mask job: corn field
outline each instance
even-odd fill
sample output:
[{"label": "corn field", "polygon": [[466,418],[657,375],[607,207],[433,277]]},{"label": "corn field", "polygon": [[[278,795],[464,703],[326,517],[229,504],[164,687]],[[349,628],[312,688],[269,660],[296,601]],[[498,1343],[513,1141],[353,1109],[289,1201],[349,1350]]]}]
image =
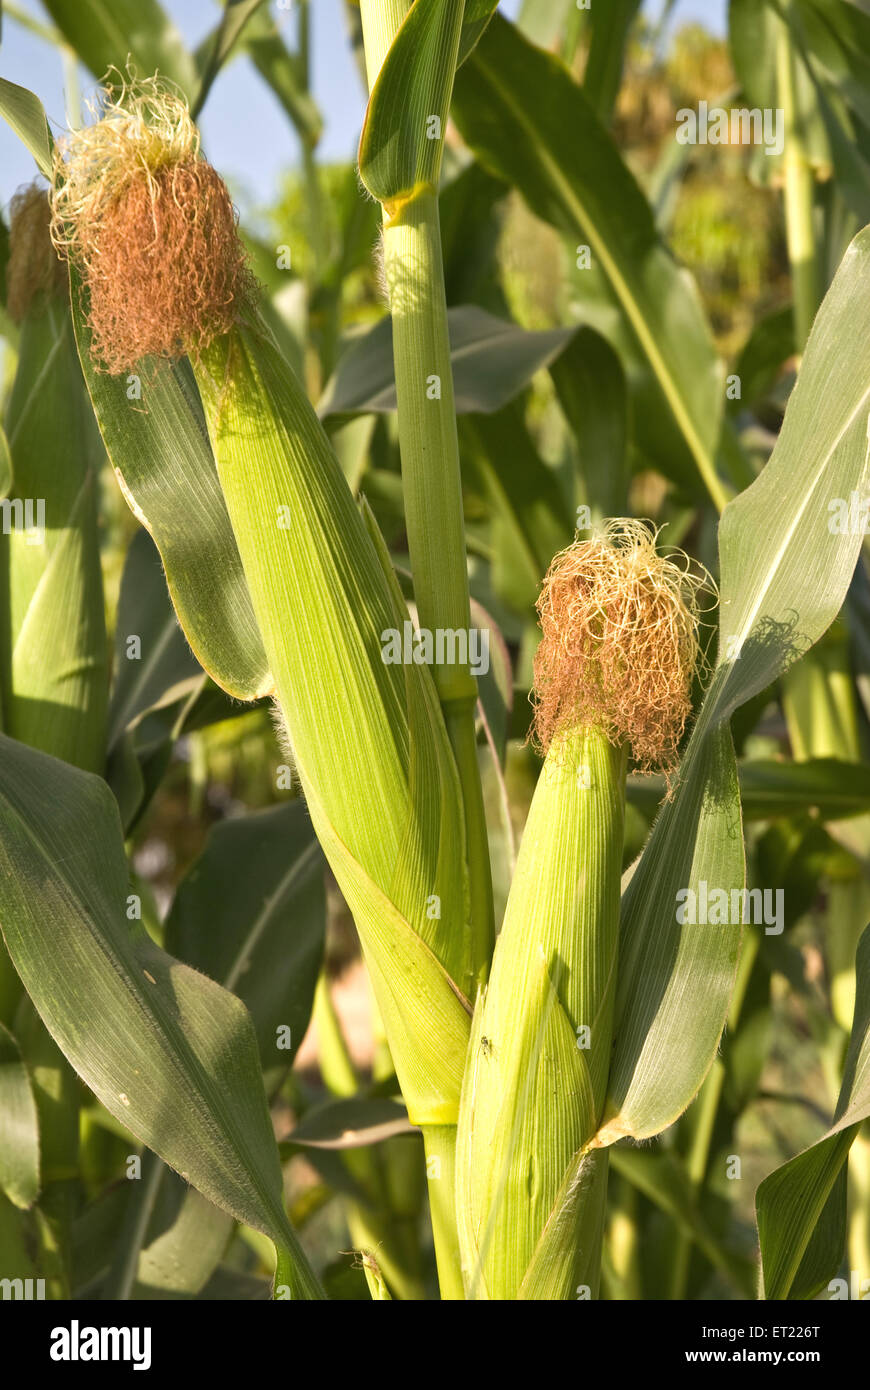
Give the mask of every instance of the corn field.
[{"label": "corn field", "polygon": [[[870,6],[863,0],[730,0],[718,35],[637,0],[213,0],[12,0],[2,4],[1,148],[32,164],[32,181],[3,188],[0,234],[0,1289],[3,1301],[72,1301],[75,1333],[54,1327],[51,1359],[100,1359],[79,1326],[97,1304],[283,1301],[539,1300],[728,1305],[706,1323],[762,1324],[765,1302],[870,1300],[870,505]],[[281,164],[270,207],[250,196],[208,134],[230,124]],[[340,58],[352,72],[356,157],[323,154],[331,120],[316,74]],[[241,89],[271,103],[267,130],[236,99]]]}]

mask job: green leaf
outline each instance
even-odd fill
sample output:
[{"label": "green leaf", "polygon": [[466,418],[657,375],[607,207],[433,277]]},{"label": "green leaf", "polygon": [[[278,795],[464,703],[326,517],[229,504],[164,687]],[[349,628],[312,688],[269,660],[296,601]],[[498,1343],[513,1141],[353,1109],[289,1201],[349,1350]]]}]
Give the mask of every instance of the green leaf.
[{"label": "green leaf", "polygon": [[151,76],[158,72],[178,85],[189,99],[196,92],[197,80],[193,59],[184,46],[180,33],[156,0],[44,0],[45,7],[64,37],[93,75],[100,80],[113,66],[123,72],[129,54],[138,76]]},{"label": "green leaf", "polygon": [[577,444],[586,501],[599,518],[625,515],[628,510],[627,493],[630,473],[627,454],[628,436],[628,400],[625,376],[619,357],[601,335],[589,328],[580,328],[560,355],[550,364],[550,371],[562,408]]},{"label": "green leaf", "polygon": [[40,1249],[39,1209],[26,1211],[15,1206],[0,1190],[0,1266],[6,1275],[24,1280],[30,1278],[35,1279],[46,1276]]},{"label": "green leaf", "polygon": [[740,786],[745,820],[756,820],[810,813],[824,821],[844,819],[870,810],[870,766],[826,758],[792,763],[762,760],[745,761],[740,768]]},{"label": "green leaf", "polygon": [[870,128],[870,15],[859,9],[857,5],[836,0],[799,0],[796,6],[811,61],[861,120],[866,128]]},{"label": "green leaf", "polygon": [[756,324],[742,350],[735,367],[735,373],[741,380],[741,398],[728,403],[735,414],[750,407],[756,406],[774,387],[784,364],[795,352],[794,315],[792,306],[788,305],[767,315]]},{"label": "green leaf", "polygon": [[679,268],[659,238],[649,204],[581,90],[558,59],[531,46],[514,27],[496,15],[474,54],[456,78],[453,111],[463,136],[482,163],[517,187],[534,213],[569,234],[573,243],[590,245],[593,264],[600,264],[695,462],[700,481],[719,506],[727,499],[714,467],[723,410],[723,376],[696,289],[688,274]]},{"label": "green leaf", "polygon": [[7,643],[0,646],[0,672],[6,733],[93,772],[102,769],[105,755],[108,660],[97,522],[97,472],[103,456],[81,376],[67,305],[62,298],[34,304],[22,321],[17,368],[5,420],[16,482],[10,507],[21,509],[22,521],[0,539],[0,608],[6,611]]},{"label": "green leaf", "polygon": [[465,483],[487,500],[492,518],[493,584],[499,595],[520,613],[532,609],[539,593],[541,580],[554,554],[570,542],[572,535],[572,517],[555,473],[541,460],[517,402],[492,415],[464,416],[460,424]]},{"label": "green leaf", "polygon": [[408,1120],[406,1108],[401,1102],[389,1098],[355,1097],[327,1101],[309,1110],[287,1138],[289,1143],[313,1148],[337,1150],[362,1147],[384,1141],[397,1135],[417,1132]]},{"label": "green leaf", "polygon": [[271,1238],[278,1249],[292,1252],[294,1295],[316,1298],[319,1290],[283,1211],[281,1170],[263,1090],[254,1030],[244,1005],[231,994],[158,948],[139,923],[126,921],[128,879],[117,807],[105,783],[0,735],[0,924],[10,956],[51,1035],[109,1112],[215,1204]]},{"label": "green leaf", "polygon": [[502,231],[502,203],[509,191],[506,184],[492,175],[475,160],[470,160],[451,180],[442,182],[439,192],[439,213],[446,298],[448,306],[479,304],[500,309],[505,301],[499,282],[498,247]]},{"label": "green leaf", "polygon": [[[793,762],[759,759],[742,761],[739,766],[740,796],[744,821],[770,820],[810,814],[823,821],[844,819],[870,810],[870,766],[827,758]],[[628,796],[647,816],[652,817],[666,794],[665,778],[632,776],[628,782]]]},{"label": "green leaf", "polygon": [[590,32],[589,49],[584,76],[583,90],[600,119],[607,124],[611,118],[621,82],[625,47],[631,27],[640,7],[640,0],[610,0],[607,5],[592,5],[589,16]]},{"label": "green leaf", "polygon": [[[154,359],[143,360],[137,378],[112,377],[95,369],[90,354],[90,336],[78,280],[73,278],[72,307],[80,360],[105,445],[129,506],[153,537],[165,567],[169,591],[182,628],[198,661],[219,686],[237,699],[250,700],[272,691],[272,683],[237,547],[217,477],[196,388],[186,361],[176,364]],[[141,389],[141,398],[136,397],[137,381]]]},{"label": "green leaf", "polygon": [[846,1164],[849,1151],[863,1121],[870,1117],[870,928],[861,936],[856,963],[856,998],[854,1020],[833,1125],[818,1142],[770,1174],[757,1189],[756,1206],[765,1299],[811,1299],[835,1277],[842,1261],[846,1237]]},{"label": "green leaf", "polygon": [[470,602],[472,628],[488,635],[489,668],[477,674],[479,693],[479,705],[493,741],[497,758],[503,765],[509,728],[509,721],[513,703],[513,670],[509,651],[502,632],[492,615],[473,597]]},{"label": "green leaf", "polygon": [[736,972],[741,933],[740,922],[714,926],[704,922],[677,922],[678,892],[686,889],[698,897],[701,882],[729,894],[743,888],[745,874],[736,770],[728,726],[704,730],[698,725],[681,767],[679,784],[673,799],[664,805],[643,855],[623,895],[614,1049],[601,1142],[610,1143],[626,1135],[646,1139],[672,1123],[693,1098],[716,1053]]},{"label": "green leaf", "polygon": [[675,794],[663,809],[623,899],[616,1034],[607,1115],[601,1138],[606,1143],[626,1134],[647,1138],[672,1122],[692,1100],[712,1062],[725,1019],[736,969],[741,931],[730,910],[725,925],[677,923],[677,892],[706,885],[730,893],[744,885],[736,769],[727,721],[736,708],[767,687],[826,631],[844,600],[862,543],[860,527],[844,534],[831,529],[832,503],[867,489],[867,423],[870,412],[870,345],[861,326],[870,310],[870,228],[854,239],[817,316],[774,453],[758,479],[727,507],[720,525],[720,640],[718,664],[683,761]]},{"label": "green leaf", "polygon": [[[134,537],[127,554],[122,578],[115,633],[115,679],[109,713],[109,750],[115,748],[125,732],[134,728],[148,712],[176,702],[181,696],[191,693],[203,678],[203,672],[186,643],[168,595],[158,552],[149,534],[143,530]],[[138,639],[138,645],[131,643],[131,639]]]},{"label": "green leaf", "polygon": [[244,46],[258,71],[267,83],[290,119],[303,143],[313,148],[319,140],[323,130],[323,120],[316,104],[307,87],[305,68],[298,55],[288,51],[273,17],[264,9],[253,16],[245,35]]},{"label": "green leaf", "polygon": [[457,67],[465,62],[481,38],[497,7],[499,0],[465,0],[462,28],[460,37]]},{"label": "green leaf", "polygon": [[[721,593],[718,680],[707,701],[720,719],[767,686],[816,642],[837,615],[846,595],[861,548],[860,528],[840,529],[839,522],[853,492],[863,495],[868,475],[868,422],[870,418],[870,347],[860,329],[861,316],[870,310],[870,229],[865,229],[850,244],[816,319],[773,455],[755,483],[729,504],[720,524]],[[836,375],[831,376],[831,361],[837,361]]]},{"label": "green leaf", "polygon": [[[577,333],[572,328],[530,333],[471,304],[447,309],[457,414],[497,411],[527,386],[535,372],[550,365]],[[321,418],[330,415],[355,412],[385,412],[397,409],[393,361],[392,321],[388,316],[351,342],[340,360],[317,408]]]},{"label": "green leaf", "polygon": [[224,1254],[233,1229],[232,1217],[210,1203],[197,1190],[184,1188],[180,1185],[178,1214],[170,1225],[143,1248],[140,1255],[131,1297],[138,1300],[193,1298],[201,1293],[212,1277]]},{"label": "green leaf", "polygon": [[740,1291],[744,1298],[754,1297],[756,1274],[754,1262],[734,1254],[717,1240],[691,1196],[692,1182],[678,1153],[643,1149],[627,1145],[618,1145],[609,1150],[612,1168],[671,1218],[681,1232],[693,1240],[714,1266],[722,1272]]},{"label": "green leaf", "polygon": [[555,49],[567,20],[569,10],[575,8],[575,0],[522,0],[517,21],[519,28],[536,46]]},{"label": "green leaf", "polygon": [[[252,1015],[264,1068],[291,1064],[307,1028],[323,952],[325,921],[324,862],[302,800],[221,822],[210,831],[206,847],[179,886],[166,923],[165,944],[169,951],[217,980],[241,998]],[[290,1028],[289,1047],[284,1029]]]},{"label": "green leaf", "polygon": [[40,1193],[40,1152],[37,1108],[28,1071],[15,1037],[0,1023],[0,1114],[3,1118],[3,1128],[0,1137],[0,1188],[16,1207],[29,1208]]},{"label": "green leaf", "polygon": [[32,154],[41,173],[47,178],[51,178],[53,162],[54,145],[42,104],[32,92],[5,79],[0,77],[0,113]]},{"label": "green leaf", "polygon": [[776,48],[778,25],[776,13],[766,0],[729,0],[729,44],[732,61],[744,96],[750,105],[762,107],[775,107],[777,82],[776,67]]},{"label": "green leaf", "polygon": [[191,107],[191,113],[194,119],[198,118],[217,75],[228,59],[248,21],[263,4],[265,0],[224,0],[224,11],[216,29],[202,47],[200,65],[202,74],[196,98]]}]

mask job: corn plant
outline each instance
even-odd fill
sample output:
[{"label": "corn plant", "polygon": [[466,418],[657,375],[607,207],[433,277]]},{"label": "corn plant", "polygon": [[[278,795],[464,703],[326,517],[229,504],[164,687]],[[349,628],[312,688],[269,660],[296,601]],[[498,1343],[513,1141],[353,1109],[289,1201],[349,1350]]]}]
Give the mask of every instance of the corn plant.
[{"label": "corn plant", "polygon": [[[5,330],[15,368],[3,419],[4,522],[41,498],[40,527],[5,525],[0,554],[0,1278],[44,1278],[54,1297],[251,1297],[304,1298],[560,1300],[704,1295],[811,1299],[870,1256],[868,1037],[867,579],[862,545],[870,475],[870,206],[861,12],[821,3],[731,5],[733,65],[747,101],[783,115],[780,186],[794,309],[761,323],[729,375],[698,294],[612,134],[613,114],[637,6],[524,5],[515,25],[489,0],[365,0],[348,8],[368,95],[357,165],[331,208],[316,157],[321,121],[309,87],[310,6],[297,5],[292,49],[260,0],[228,0],[213,35],[192,55],[150,0],[129,56],[108,42],[107,0],[45,0],[48,39],[75,53],[103,83],[89,119],[54,138],[38,96],[2,78],[0,108],[43,176],[11,205]],[[235,50],[246,50],[299,133],[310,257],[300,288],[313,326],[308,336],[283,310],[267,248],[240,223],[223,176],[207,159],[197,121]],[[758,1258],[737,1246],[722,1210],[716,1166],[761,1090],[774,975],[789,981],[813,1033],[830,1100],[820,1129],[758,1182]],[[279,753],[277,805],[218,821],[162,908],[141,869],[143,835],[186,750],[251,708],[271,707]],[[571,252],[559,322],[534,331],[494,314],[483,274],[471,274],[474,227],[525,207],[543,246]],[[354,1060],[323,968],[327,887],[351,914],[370,985],[377,1047],[368,1076]],[[369,258],[374,224],[386,316],[341,345],[342,281]],[[831,878],[826,1009],[805,985],[790,940]],[[123,573],[107,626],[104,459],[129,510]],[[323,1261],[307,1223],[339,1201],[358,1269]],[[318,1032],[320,1091],[291,1068],[312,1015]],[[649,519],[635,502],[654,469],[663,483]],[[303,1193],[291,1185],[300,1153],[317,1176]],[[641,1249],[652,1231],[666,1261],[650,1268]]]}]

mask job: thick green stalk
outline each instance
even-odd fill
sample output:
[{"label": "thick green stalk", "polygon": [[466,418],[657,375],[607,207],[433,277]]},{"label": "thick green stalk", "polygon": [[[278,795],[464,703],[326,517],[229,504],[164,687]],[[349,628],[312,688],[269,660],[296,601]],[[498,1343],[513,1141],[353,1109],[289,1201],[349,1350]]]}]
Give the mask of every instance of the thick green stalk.
[{"label": "thick green stalk", "polygon": [[[425,629],[470,632],[470,611],[459,457],[437,197],[433,190],[420,190],[384,228],[384,264],[392,311],[394,358],[406,521],[419,625]],[[472,950],[478,984],[488,975],[494,932],[490,864],[474,723],[478,686],[466,663],[433,665],[433,674],[459,773],[464,802],[472,907]]]},{"label": "thick green stalk", "polygon": [[442,1300],[464,1300],[465,1296],[456,1219],[456,1151],[457,1133],[456,1126],[426,1126],[424,1136],[431,1218],[440,1290]]},{"label": "thick green stalk", "polygon": [[[384,271],[390,302],[406,526],[419,626],[430,632],[470,633],[470,609],[461,478],[448,327],[437,191],[424,183],[384,212],[383,243]],[[467,660],[433,665],[433,675],[458,770],[466,818],[466,840],[471,892],[472,950],[475,980],[481,985],[487,977],[494,936],[491,871],[475,730],[477,684]],[[389,47],[391,23],[394,35],[408,7],[397,3],[362,5],[363,30],[370,86]]]}]

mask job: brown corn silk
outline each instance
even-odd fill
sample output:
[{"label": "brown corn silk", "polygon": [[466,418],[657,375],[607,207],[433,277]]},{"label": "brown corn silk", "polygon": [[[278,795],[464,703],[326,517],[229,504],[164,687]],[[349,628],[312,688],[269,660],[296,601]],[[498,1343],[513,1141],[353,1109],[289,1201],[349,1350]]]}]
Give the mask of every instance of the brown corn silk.
[{"label": "brown corn silk", "polygon": [[62,144],[55,170],[52,235],[57,250],[75,262],[86,288],[95,362],[114,376],[132,370],[142,357],[196,355],[236,324],[253,295],[254,283],[237,230],[237,218],[224,181],[199,154],[199,138],[185,103],[154,78],[123,87],[116,99],[108,88],[100,121],[71,134]]},{"label": "brown corn silk", "polygon": [[690,709],[691,680],[699,657],[694,593],[707,581],[691,574],[685,566],[656,552],[656,530],[642,520],[620,518],[607,521],[589,540],[577,541],[554,558],[545,578],[537,606],[543,635],[534,661],[535,741],[544,753],[564,732],[583,727],[601,728],[613,743],[629,745],[639,770],[670,769],[676,760],[677,749]]},{"label": "brown corn silk", "polygon": [[17,191],[10,203],[10,247],[7,268],[7,307],[14,321],[20,324],[32,306],[36,307],[40,301],[67,292],[68,279],[65,266],[52,245],[50,233],[51,214],[47,191],[33,184]]}]

